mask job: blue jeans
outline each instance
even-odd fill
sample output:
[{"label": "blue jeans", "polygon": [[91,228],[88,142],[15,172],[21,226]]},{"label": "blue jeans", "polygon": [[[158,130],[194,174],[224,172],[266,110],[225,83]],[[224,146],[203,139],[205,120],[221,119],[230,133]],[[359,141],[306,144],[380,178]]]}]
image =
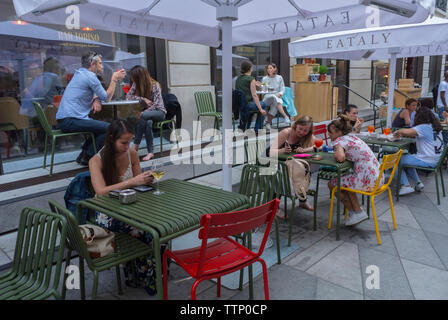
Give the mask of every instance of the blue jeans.
[{"label": "blue jeans", "polygon": [[[63,132],[92,132],[95,136],[96,146],[98,151],[103,147],[107,128],[110,124],[107,122],[100,121],[91,119],[89,120],[73,118],[65,118],[58,121],[59,129]],[[93,146],[92,139],[89,137],[85,142],[82,147],[82,148],[90,158],[95,154]]]},{"label": "blue jeans", "polygon": [[[434,166],[427,163],[419,159],[418,159],[413,155],[407,154],[409,155],[402,156],[400,160],[400,166],[408,165],[426,167],[434,167]],[[415,183],[420,182],[420,181],[419,177],[415,168],[405,168],[402,172],[401,177],[401,181],[400,179],[401,184],[406,186],[410,185],[408,178],[412,179]]]},{"label": "blue jeans", "polygon": [[[257,117],[254,130],[257,131],[262,127],[264,116],[260,116],[260,118],[257,114]],[[256,104],[253,101],[248,104],[248,110],[251,111],[259,111],[259,110]],[[263,110],[266,110],[267,106],[265,102],[264,101],[260,101],[260,104]]]},{"label": "blue jeans", "polygon": [[165,120],[165,113],[160,110],[147,110],[142,113],[138,122],[135,136],[134,140],[134,144],[139,145],[141,142],[144,133],[145,136],[148,153],[153,153],[153,122],[159,122]]}]

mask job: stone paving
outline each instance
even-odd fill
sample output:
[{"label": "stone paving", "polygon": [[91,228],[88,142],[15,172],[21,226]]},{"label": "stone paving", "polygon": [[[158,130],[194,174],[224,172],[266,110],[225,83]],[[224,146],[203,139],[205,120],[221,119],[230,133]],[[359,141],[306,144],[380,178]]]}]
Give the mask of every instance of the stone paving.
[{"label": "stone paving", "polygon": [[[399,202],[394,201],[398,230],[393,230],[388,200],[385,194],[375,200],[382,244],[378,246],[372,218],[350,228],[341,226],[341,237],[339,241],[335,241],[334,220],[332,230],[328,230],[329,194],[325,184],[321,184],[320,195],[318,202],[318,231],[313,231],[313,213],[296,208],[293,230],[293,243],[299,247],[284,259],[280,265],[275,264],[269,268],[269,283],[271,299],[297,300],[304,299],[406,299],[448,299],[448,198],[441,197],[441,206],[437,205],[433,174],[427,176],[420,174],[425,187],[423,192],[411,194],[401,197]],[[98,299],[156,299],[146,294],[144,290],[124,286],[124,295],[118,295],[114,269],[100,273],[100,283],[98,291]],[[184,300],[190,298],[190,291],[193,280],[180,268],[172,263],[170,268],[168,298]],[[0,265],[12,259],[14,234],[0,237]],[[197,299],[216,299],[216,284],[211,281],[205,281],[198,286]],[[223,288],[219,300],[248,299],[248,289],[247,284],[242,291]],[[220,172],[191,180],[191,181],[219,188]],[[254,282],[255,299],[264,299],[262,276],[257,276]],[[372,287],[370,266],[376,266],[379,271],[379,288]],[[86,281],[87,297],[91,296],[92,274],[87,270]],[[288,234],[288,222],[280,221],[281,238],[286,239]],[[79,290],[69,290],[66,299],[80,299]],[[241,166],[233,169],[233,182],[238,183],[241,172]]]}]

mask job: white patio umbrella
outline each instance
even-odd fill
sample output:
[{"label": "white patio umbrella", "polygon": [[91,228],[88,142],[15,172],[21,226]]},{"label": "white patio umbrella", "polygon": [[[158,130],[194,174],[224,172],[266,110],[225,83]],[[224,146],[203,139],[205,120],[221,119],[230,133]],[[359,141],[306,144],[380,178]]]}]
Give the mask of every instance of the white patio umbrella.
[{"label": "white patio umbrella", "polygon": [[412,24],[347,31],[337,32],[324,35],[315,35],[289,43],[289,53],[291,57],[305,57],[339,59],[352,60],[374,60],[391,59],[390,69],[387,124],[389,127],[391,125],[393,104],[393,99],[395,87],[395,79],[396,59],[406,57],[441,55],[448,54],[448,20],[434,17],[428,19],[424,22],[416,24]]},{"label": "white patio umbrella", "polygon": [[232,136],[226,133],[231,130],[231,113],[232,45],[236,45],[302,36],[333,31],[362,28],[373,25],[380,26],[424,21],[430,12],[434,10],[434,0],[327,0],[323,1],[307,0],[186,0],[153,0],[149,1],[139,0],[129,1],[113,0],[13,0],[17,15],[26,21],[59,24],[65,24],[69,27],[91,27],[97,29],[196,43],[217,47],[222,43],[223,76],[223,188],[231,191]]}]

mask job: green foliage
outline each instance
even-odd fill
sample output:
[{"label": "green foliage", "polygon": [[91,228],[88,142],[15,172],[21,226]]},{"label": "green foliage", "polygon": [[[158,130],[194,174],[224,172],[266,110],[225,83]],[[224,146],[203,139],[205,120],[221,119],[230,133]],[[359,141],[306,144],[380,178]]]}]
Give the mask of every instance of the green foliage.
[{"label": "green foliage", "polygon": [[328,72],[328,67],[326,66],[322,66],[324,65],[320,66],[319,71],[320,74],[327,74]]}]

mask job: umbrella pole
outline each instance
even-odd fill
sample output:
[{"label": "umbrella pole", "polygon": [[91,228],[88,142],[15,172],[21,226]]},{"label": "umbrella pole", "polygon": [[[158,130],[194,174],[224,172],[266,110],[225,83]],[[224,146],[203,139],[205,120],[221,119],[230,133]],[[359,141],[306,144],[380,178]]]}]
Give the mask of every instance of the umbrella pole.
[{"label": "umbrella pole", "polygon": [[238,10],[236,7],[223,5],[217,8],[217,20],[221,21],[222,39],[222,132],[223,136],[222,143],[222,186],[223,190],[230,191],[232,190],[232,177],[233,149],[232,112],[232,21],[236,20]]},{"label": "umbrella pole", "polygon": [[391,129],[392,121],[393,108],[395,85],[396,63],[396,59],[397,54],[395,53],[391,53],[390,67],[389,84],[388,104],[387,115],[387,127]]}]

